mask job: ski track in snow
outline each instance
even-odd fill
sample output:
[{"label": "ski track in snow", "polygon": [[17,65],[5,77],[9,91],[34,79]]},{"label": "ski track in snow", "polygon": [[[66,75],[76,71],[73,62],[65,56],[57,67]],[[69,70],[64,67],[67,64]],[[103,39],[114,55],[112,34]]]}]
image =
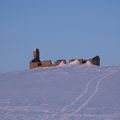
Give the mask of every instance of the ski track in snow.
[{"label": "ski track in snow", "polygon": [[[99,90],[99,87],[102,81],[107,77],[108,77],[113,74],[117,72],[115,71],[111,71],[109,72],[105,75],[101,77],[98,81],[96,85],[95,90],[88,98],[84,103],[75,110],[73,110],[75,111],[71,113],[67,115],[67,114],[60,120],[64,120],[68,117],[69,118],[73,116],[75,117],[77,113],[81,111],[89,102],[95,95]],[[85,114],[83,115],[89,117],[93,117],[97,119],[103,118],[102,119],[104,118],[106,120],[105,118],[107,118],[111,120],[114,118],[119,117],[120,117],[120,112],[116,113],[110,114],[106,114],[102,115],[103,114],[99,115],[89,114]]]},{"label": "ski track in snow", "polygon": [[[103,74],[98,76],[97,76],[90,80],[89,81],[86,85],[85,89],[84,90],[80,95],[80,96],[77,97],[74,101],[67,105],[63,108],[62,109],[60,112],[62,112],[62,113],[66,111],[68,111],[66,110],[71,108],[69,107],[73,107],[75,103],[79,101],[88,91],[90,85],[94,80],[99,79],[103,76]],[[106,74],[105,72],[104,76]]]},{"label": "ski track in snow", "polygon": [[[116,109],[114,112],[110,113],[101,114],[89,113],[90,112],[81,113],[82,109],[86,108],[86,107],[99,90],[100,86],[105,78],[107,78],[109,77],[118,71],[114,69],[114,70],[110,67],[106,69],[101,72],[104,72],[99,75],[91,78],[86,84],[84,89],[81,94],[77,97],[70,103],[66,105],[61,109],[57,112],[53,113],[48,110],[48,108],[39,108],[39,106],[33,106],[35,105],[29,106],[25,106],[24,101],[23,102],[24,105],[22,106],[8,106],[11,105],[10,100],[8,100],[8,105],[6,106],[0,106],[0,120],[120,120],[120,108]],[[110,109],[106,107],[104,108],[99,108],[95,107],[97,108],[88,108],[91,109],[95,110],[98,109],[100,110],[105,109]],[[85,66],[82,67],[85,69],[87,69],[83,67]]]},{"label": "ski track in snow", "polygon": [[110,73],[99,79],[96,85],[95,90],[91,95],[92,96],[88,96],[90,97],[78,108],[70,115],[73,115],[78,112],[87,105],[89,101],[93,98],[98,91],[99,89],[99,87],[102,81],[103,80],[107,77],[113,74],[113,72]]},{"label": "ski track in snow", "polygon": [[[86,85],[86,86],[83,92],[73,101],[69,104],[63,107],[60,111],[61,112],[55,113],[53,114],[51,118],[54,119],[59,116],[60,120],[66,120],[68,118],[72,117],[76,117],[77,113],[81,111],[89,102],[96,94],[99,90],[100,85],[103,80],[113,74],[117,72],[118,71],[114,71],[110,68],[109,68],[104,71],[106,72],[102,74],[93,78],[90,80],[89,81]],[[96,79],[97,81],[97,82],[94,89],[96,89],[90,94],[92,95],[88,96],[88,100],[87,98],[84,103],[79,106],[78,108],[74,108],[74,106],[76,106],[75,104],[79,102],[80,105],[81,101],[84,96],[87,96],[87,92],[88,92],[90,88],[91,90],[91,85]],[[120,116],[120,113],[114,113],[116,114],[104,115],[98,115],[100,116],[88,114],[87,114],[83,116],[96,117],[94,118],[98,117],[96,118],[105,117],[113,117]],[[73,109],[73,111],[69,111],[72,109]],[[60,119],[60,115],[62,115],[61,117]]]}]

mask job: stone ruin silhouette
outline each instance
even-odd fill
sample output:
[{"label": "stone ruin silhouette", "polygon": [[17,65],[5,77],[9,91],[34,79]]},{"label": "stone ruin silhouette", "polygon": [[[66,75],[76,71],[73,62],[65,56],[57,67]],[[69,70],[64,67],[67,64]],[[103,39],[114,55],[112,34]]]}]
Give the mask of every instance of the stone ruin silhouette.
[{"label": "stone ruin silhouette", "polygon": [[63,59],[56,60],[55,63],[51,63],[53,62],[50,60],[45,60],[41,61],[39,57],[40,57],[39,49],[37,48],[36,47],[33,51],[33,58],[29,63],[29,69],[31,69],[39,67],[44,68],[44,67],[48,67],[59,66],[62,62],[64,64],[71,63],[77,60],[79,64],[83,64],[87,63],[95,65],[100,66],[100,57],[98,56],[93,57],[95,58],[85,59],[71,59],[67,60]]}]

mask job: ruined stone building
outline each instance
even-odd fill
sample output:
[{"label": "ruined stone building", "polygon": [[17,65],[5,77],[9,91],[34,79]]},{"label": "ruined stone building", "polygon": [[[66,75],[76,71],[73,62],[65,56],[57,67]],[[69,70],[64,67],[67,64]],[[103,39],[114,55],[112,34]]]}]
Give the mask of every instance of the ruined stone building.
[{"label": "ruined stone building", "polygon": [[44,67],[51,67],[60,65],[61,63],[65,64],[75,62],[73,61],[77,61],[79,65],[80,64],[84,64],[88,62],[91,64],[95,65],[100,66],[100,58],[101,57],[97,56],[93,58],[85,60],[87,59],[71,59],[67,60],[63,59],[56,60],[55,63],[51,63],[53,62],[50,60],[45,60],[41,61],[39,57],[40,57],[40,53],[38,48],[35,48],[33,51],[33,58],[29,63],[29,68],[31,69],[39,67],[43,68]]}]

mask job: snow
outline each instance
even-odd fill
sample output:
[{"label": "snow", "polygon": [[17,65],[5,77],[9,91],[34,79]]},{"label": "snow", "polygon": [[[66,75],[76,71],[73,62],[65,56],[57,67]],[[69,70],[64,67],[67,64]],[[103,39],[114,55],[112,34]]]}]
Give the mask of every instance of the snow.
[{"label": "snow", "polygon": [[80,64],[79,60],[76,59],[68,64],[72,65],[76,65]]},{"label": "snow", "polygon": [[89,64],[88,65],[92,63],[88,60],[85,64]]},{"label": "snow", "polygon": [[15,72],[3,73],[0,74],[0,120],[120,120],[120,66],[107,66],[101,67],[90,65],[63,65],[55,67],[47,68],[40,68],[31,70],[27,70]]},{"label": "snow", "polygon": [[66,65],[62,60],[58,66],[66,66]]},{"label": "snow", "polygon": [[33,51],[36,51],[38,49],[36,48],[35,47]]}]

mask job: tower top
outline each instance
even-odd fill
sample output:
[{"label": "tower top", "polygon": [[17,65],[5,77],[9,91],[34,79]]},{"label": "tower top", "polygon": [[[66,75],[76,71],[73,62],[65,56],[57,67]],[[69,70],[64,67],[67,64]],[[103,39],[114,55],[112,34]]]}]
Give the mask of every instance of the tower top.
[{"label": "tower top", "polygon": [[34,51],[38,51],[39,49],[38,48],[34,48],[33,52]]}]

